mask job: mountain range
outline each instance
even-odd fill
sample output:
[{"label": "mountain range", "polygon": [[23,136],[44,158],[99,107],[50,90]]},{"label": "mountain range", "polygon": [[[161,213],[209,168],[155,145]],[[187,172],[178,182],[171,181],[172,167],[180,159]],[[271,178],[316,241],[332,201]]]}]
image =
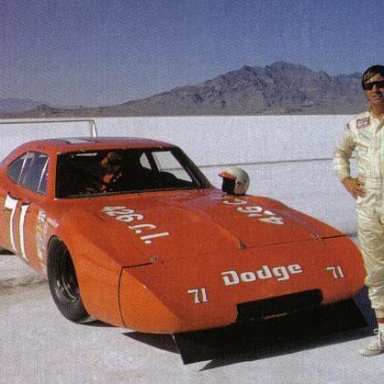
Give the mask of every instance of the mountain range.
[{"label": "mountain range", "polygon": [[26,108],[22,109],[15,104],[13,111],[10,102],[7,108],[3,107],[4,100],[0,100],[0,116],[10,118],[67,117],[73,117],[134,116],[207,115],[254,115],[299,114],[355,114],[367,108],[367,103],[361,89],[361,74],[340,75],[332,76],[322,71],[314,71],[302,65],[293,64],[284,62],[277,62],[267,67],[248,66],[223,74],[199,84],[178,87],[166,92],[141,99],[128,101],[122,104],[111,106],[72,108],[60,108],[38,103],[29,108],[28,103],[24,104]]},{"label": "mountain range", "polygon": [[0,114],[13,113],[21,112],[35,108],[42,104],[41,102],[29,99],[7,98],[5,99],[1,99],[0,102]]}]

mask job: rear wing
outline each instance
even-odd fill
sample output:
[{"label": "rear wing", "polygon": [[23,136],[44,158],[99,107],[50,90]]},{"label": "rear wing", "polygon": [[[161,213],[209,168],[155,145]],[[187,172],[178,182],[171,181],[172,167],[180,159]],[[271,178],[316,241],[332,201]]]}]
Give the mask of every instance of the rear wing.
[{"label": "rear wing", "polygon": [[94,137],[98,136],[95,119],[48,119],[44,120],[36,119],[31,120],[10,120],[6,121],[4,120],[0,120],[0,125],[36,125],[55,124],[72,123],[89,123],[89,136]]},{"label": "rear wing", "polygon": [[76,137],[97,137],[98,135],[95,119],[28,119],[23,120],[0,120],[0,161],[13,149],[25,142],[42,139],[63,138]]}]

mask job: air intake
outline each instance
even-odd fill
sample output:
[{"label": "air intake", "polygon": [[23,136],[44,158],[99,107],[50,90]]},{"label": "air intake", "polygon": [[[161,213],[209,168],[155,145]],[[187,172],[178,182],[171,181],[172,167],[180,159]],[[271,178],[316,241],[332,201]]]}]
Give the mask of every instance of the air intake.
[{"label": "air intake", "polygon": [[315,289],[277,297],[257,301],[242,303],[237,305],[238,316],[237,317],[237,322],[244,322],[252,320],[263,320],[269,317],[272,317],[306,309],[310,307],[317,306],[321,304],[323,300],[323,296],[320,289]]}]

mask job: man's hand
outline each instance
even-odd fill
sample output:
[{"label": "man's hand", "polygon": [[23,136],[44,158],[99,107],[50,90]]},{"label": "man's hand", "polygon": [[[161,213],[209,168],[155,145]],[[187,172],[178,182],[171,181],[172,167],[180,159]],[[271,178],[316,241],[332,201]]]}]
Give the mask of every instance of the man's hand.
[{"label": "man's hand", "polygon": [[365,195],[365,189],[364,187],[365,183],[357,178],[347,177],[342,180],[342,183],[347,191],[356,199],[358,197],[364,197]]}]

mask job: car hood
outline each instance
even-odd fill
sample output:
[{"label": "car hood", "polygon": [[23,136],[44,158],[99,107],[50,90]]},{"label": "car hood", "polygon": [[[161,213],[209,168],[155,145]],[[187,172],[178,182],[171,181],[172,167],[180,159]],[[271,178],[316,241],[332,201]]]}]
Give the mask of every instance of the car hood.
[{"label": "car hood", "polygon": [[131,253],[126,265],[139,265],[149,260],[165,261],[173,259],[190,258],[234,250],[308,241],[329,237],[335,237],[343,235],[329,226],[271,199],[251,196],[234,197],[225,195],[216,189],[195,191],[154,193],[146,196],[140,195],[131,195],[100,199],[98,203],[88,207],[98,218],[95,223],[103,226],[103,234],[107,230],[109,240],[114,242],[114,247],[119,246],[124,253],[131,246],[138,251]]}]

